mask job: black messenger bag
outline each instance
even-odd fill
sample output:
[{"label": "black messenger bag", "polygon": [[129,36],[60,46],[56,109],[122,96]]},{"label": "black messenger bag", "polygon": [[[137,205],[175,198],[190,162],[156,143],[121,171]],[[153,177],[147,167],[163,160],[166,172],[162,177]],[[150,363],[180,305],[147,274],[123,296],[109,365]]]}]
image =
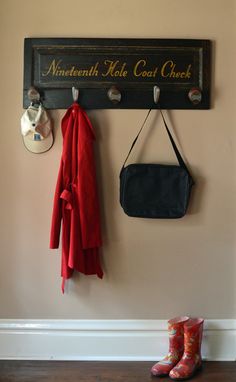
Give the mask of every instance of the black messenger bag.
[{"label": "black messenger bag", "polygon": [[178,161],[179,165],[152,164],[138,163],[124,166],[140,134],[151,111],[150,109],[139,132],[134,141],[126,158],[120,173],[120,203],[124,211],[128,216],[146,218],[160,218],[171,219],[183,217],[186,213],[189,201],[192,186],[195,184],[186,165],[178,150],[173,138],[168,128],[161,109],[160,112],[170,140]]}]

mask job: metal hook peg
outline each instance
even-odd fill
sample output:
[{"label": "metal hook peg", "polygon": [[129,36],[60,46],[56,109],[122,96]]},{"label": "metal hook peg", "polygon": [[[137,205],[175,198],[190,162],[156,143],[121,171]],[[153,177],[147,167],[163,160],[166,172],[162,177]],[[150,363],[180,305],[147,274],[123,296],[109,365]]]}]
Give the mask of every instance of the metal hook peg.
[{"label": "metal hook peg", "polygon": [[195,105],[199,104],[201,102],[202,98],[202,93],[200,89],[198,88],[193,88],[189,90],[188,96],[189,100]]},{"label": "metal hook peg", "polygon": [[155,85],[153,88],[153,99],[155,104],[157,104],[159,100],[160,96],[160,89],[159,87]]},{"label": "metal hook peg", "polygon": [[72,89],[72,93],[73,101],[76,102],[78,101],[79,95],[79,89],[73,86]]},{"label": "metal hook peg", "polygon": [[119,103],[121,100],[121,92],[115,87],[117,86],[112,86],[108,91],[107,93],[109,100],[115,104]]}]

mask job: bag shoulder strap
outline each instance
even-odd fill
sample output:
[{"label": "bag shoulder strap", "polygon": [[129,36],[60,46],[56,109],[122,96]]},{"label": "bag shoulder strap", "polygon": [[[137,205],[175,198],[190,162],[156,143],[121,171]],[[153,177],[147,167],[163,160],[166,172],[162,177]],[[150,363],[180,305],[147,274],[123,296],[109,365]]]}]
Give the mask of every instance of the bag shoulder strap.
[{"label": "bag shoulder strap", "polygon": [[[179,151],[171,134],[168,127],[161,109],[159,109],[165,126],[167,132],[172,145],[174,151],[180,166],[184,168],[190,176],[191,176],[187,167]],[[137,141],[140,134],[143,129],[146,122],[152,110],[153,109],[150,109],[147,114],[141,127],[136,137],[133,142],[126,158],[123,164],[122,169],[123,169],[130,155],[133,148]]]}]

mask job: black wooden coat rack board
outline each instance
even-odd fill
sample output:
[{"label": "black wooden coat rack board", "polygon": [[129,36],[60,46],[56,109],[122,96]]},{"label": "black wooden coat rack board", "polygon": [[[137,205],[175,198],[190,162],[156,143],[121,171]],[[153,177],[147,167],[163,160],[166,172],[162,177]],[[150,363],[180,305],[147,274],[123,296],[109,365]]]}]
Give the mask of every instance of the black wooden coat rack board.
[{"label": "black wooden coat rack board", "polygon": [[155,102],[153,95],[154,86],[159,93],[159,104],[164,109],[210,109],[211,45],[210,40],[180,39],[135,39],[57,38],[26,38],[24,49],[24,108],[28,107],[30,103],[28,95],[29,88],[33,86],[39,93],[44,106],[49,109],[65,109],[73,103],[72,92],[72,87],[78,88],[79,92],[78,102],[84,109],[142,109],[159,107]]}]

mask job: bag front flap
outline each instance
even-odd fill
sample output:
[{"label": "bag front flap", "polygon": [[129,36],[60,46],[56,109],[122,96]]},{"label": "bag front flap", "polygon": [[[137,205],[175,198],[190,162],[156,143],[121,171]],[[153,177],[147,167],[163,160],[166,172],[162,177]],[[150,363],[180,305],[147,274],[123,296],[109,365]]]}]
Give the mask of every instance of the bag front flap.
[{"label": "bag front flap", "polygon": [[192,179],[183,167],[176,165],[148,164],[130,164],[123,169],[120,174],[120,202],[123,208],[129,210],[135,210],[146,211],[152,209],[158,209],[179,208],[180,204],[184,209],[188,200],[191,187],[194,184]]}]

